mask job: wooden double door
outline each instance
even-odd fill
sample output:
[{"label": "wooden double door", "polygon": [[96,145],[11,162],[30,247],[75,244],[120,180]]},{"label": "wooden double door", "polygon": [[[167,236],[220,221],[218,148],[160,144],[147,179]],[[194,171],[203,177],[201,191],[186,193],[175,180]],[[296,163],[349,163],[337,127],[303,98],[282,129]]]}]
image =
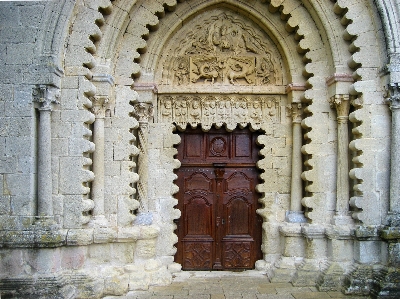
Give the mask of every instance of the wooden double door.
[{"label": "wooden double door", "polygon": [[255,261],[262,258],[261,247],[261,232],[262,218],[255,213],[258,206],[258,195],[255,190],[255,186],[259,183],[256,165],[259,149],[256,144],[256,134],[246,129],[227,132],[223,129],[211,129],[207,134],[197,129],[180,133],[181,142],[178,148],[178,158],[182,164],[177,173],[178,178],[176,182],[179,187],[178,200],[178,207],[182,213],[177,222],[177,229],[178,241],[175,261],[181,264],[184,270],[199,270],[250,269],[254,268]]}]

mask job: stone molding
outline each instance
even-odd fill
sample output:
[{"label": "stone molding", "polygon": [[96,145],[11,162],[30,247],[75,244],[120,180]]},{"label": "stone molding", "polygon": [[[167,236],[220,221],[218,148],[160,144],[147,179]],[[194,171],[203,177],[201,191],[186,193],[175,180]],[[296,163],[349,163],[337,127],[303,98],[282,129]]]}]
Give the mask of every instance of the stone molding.
[{"label": "stone molding", "polygon": [[281,105],[279,96],[270,96],[266,95],[262,96],[231,95],[227,96],[205,95],[188,95],[163,95],[159,97],[159,118],[162,123],[175,123],[179,129],[185,130],[188,124],[193,128],[200,124],[203,130],[208,131],[214,125],[218,128],[224,125],[230,131],[234,130],[238,125],[242,128],[246,127],[249,122],[253,130],[259,130],[264,122],[272,124],[280,122],[280,117]]}]

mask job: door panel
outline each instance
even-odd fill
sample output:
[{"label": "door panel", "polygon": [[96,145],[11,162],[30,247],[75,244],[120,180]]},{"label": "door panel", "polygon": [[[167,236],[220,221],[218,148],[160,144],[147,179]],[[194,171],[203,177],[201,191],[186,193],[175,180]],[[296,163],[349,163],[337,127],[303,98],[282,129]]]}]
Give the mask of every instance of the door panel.
[{"label": "door panel", "polygon": [[204,133],[199,130],[189,130],[181,134],[181,143],[178,147],[178,157],[182,163],[181,168],[176,171],[178,178],[176,182],[180,189],[177,195],[178,207],[182,213],[181,217],[177,222],[177,232],[178,236],[177,253],[175,259],[185,270],[238,269],[253,269],[255,261],[261,258],[261,222],[259,216],[255,213],[258,206],[258,196],[254,189],[258,182],[258,172],[255,166],[258,150],[255,141],[256,135],[248,130],[238,130],[230,133],[223,130],[212,129],[209,133]]}]

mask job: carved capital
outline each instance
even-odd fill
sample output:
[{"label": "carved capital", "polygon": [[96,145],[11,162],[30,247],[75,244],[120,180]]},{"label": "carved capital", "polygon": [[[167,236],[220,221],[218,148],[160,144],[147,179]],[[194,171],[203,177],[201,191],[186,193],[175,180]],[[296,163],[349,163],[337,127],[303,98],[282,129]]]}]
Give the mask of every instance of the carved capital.
[{"label": "carved capital", "polygon": [[39,105],[38,109],[41,110],[47,110],[52,111],[53,107],[53,104],[59,104],[60,94],[60,89],[53,86],[43,85],[38,85],[33,89],[32,93],[33,97],[33,102],[38,103]]},{"label": "carved capital", "polygon": [[93,96],[95,97],[91,97],[92,105],[93,105],[91,109],[92,113],[96,115],[94,116],[97,118],[104,118],[105,116],[105,112],[108,106],[109,100],[108,96]]},{"label": "carved capital", "polygon": [[301,103],[292,103],[292,104],[288,106],[288,108],[291,112],[293,123],[301,123],[302,119],[302,114],[303,110],[302,105]]},{"label": "carved capital", "polygon": [[391,110],[400,108],[400,83],[392,83],[387,86],[386,102],[389,104]]},{"label": "carved capital", "polygon": [[346,94],[336,94],[336,95],[330,98],[330,104],[332,108],[336,108],[337,114],[337,118],[338,122],[341,122],[346,123],[348,119],[349,115],[350,105],[350,96]]},{"label": "carved capital", "polygon": [[149,103],[136,103],[134,106],[134,116],[138,121],[140,123],[148,123],[150,118],[153,116],[153,110],[154,112],[153,105]]}]

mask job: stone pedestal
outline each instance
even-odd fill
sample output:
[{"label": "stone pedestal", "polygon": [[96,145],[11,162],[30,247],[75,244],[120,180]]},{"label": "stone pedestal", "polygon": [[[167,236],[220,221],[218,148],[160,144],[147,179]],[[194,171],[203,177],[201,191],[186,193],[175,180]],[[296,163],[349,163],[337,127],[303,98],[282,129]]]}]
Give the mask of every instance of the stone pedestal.
[{"label": "stone pedestal", "polygon": [[325,235],[325,227],[318,225],[305,225],[302,229],[302,234],[305,239],[306,243],[305,256],[303,264],[299,268],[294,276],[292,281],[294,286],[315,286],[316,283],[322,271],[323,271],[328,267],[327,254],[327,245]]},{"label": "stone pedestal", "polygon": [[329,239],[328,242],[328,254],[330,257],[329,266],[321,275],[317,282],[317,286],[320,291],[341,291],[344,283],[345,275],[350,271],[353,260],[353,229],[348,226],[331,226],[326,229],[326,234]]},{"label": "stone pedestal", "polygon": [[304,258],[305,244],[305,238],[304,240],[301,230],[303,225],[299,223],[287,223],[279,228],[280,233],[285,239],[285,244],[283,256],[275,263],[275,269],[273,272],[273,277],[271,278],[271,282],[291,282],[293,277],[296,273],[297,269],[302,263]]},{"label": "stone pedestal", "polygon": [[354,257],[355,263],[352,268],[353,268],[345,277],[343,285],[343,290],[345,294],[364,295],[369,295],[372,289],[375,277],[381,275],[382,268],[379,264],[381,257],[381,245],[378,233],[379,226],[359,226],[355,228],[354,237]]}]

